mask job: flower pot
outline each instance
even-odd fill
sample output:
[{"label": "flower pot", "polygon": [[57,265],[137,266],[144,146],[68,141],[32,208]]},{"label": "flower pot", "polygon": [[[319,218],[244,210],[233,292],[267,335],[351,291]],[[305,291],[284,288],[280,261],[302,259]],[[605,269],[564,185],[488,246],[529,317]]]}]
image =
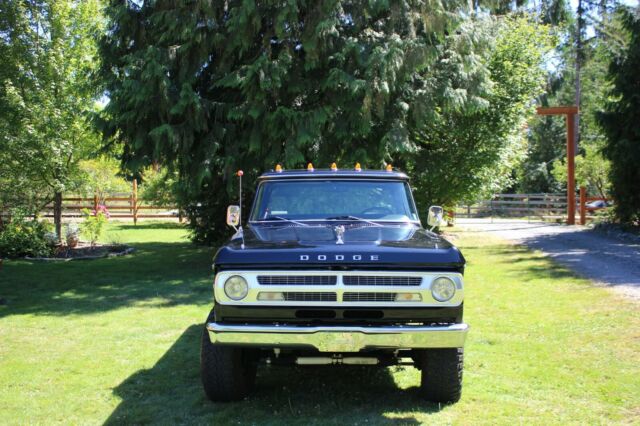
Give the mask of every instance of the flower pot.
[{"label": "flower pot", "polygon": [[79,239],[77,236],[70,236],[66,238],[67,246],[71,248],[75,248],[78,245]]}]

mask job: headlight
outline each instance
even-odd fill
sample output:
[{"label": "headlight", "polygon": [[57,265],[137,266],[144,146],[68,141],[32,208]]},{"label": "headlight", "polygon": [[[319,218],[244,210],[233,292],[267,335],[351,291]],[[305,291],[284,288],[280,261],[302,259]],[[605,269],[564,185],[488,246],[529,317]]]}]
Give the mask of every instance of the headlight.
[{"label": "headlight", "polygon": [[445,302],[449,300],[455,295],[456,287],[455,283],[449,278],[445,277],[439,277],[432,282],[431,287],[431,291],[433,296],[436,300],[441,302]]},{"label": "headlight", "polygon": [[230,277],[225,281],[224,286],[224,291],[227,296],[231,299],[236,300],[240,300],[247,296],[248,290],[248,285],[246,280],[242,277],[238,275],[235,275]]}]

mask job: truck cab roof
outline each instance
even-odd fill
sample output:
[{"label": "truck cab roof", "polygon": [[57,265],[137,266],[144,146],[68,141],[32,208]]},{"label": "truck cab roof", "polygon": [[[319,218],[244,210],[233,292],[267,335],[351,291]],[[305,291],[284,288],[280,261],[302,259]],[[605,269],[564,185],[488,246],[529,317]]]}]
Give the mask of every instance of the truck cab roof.
[{"label": "truck cab roof", "polygon": [[312,171],[306,169],[302,170],[295,170],[271,171],[263,173],[260,177],[258,181],[288,179],[323,179],[332,178],[355,179],[378,179],[401,180],[408,180],[408,176],[404,173],[396,171],[374,170],[364,170],[358,171],[350,169],[339,170],[323,169],[316,169]]}]

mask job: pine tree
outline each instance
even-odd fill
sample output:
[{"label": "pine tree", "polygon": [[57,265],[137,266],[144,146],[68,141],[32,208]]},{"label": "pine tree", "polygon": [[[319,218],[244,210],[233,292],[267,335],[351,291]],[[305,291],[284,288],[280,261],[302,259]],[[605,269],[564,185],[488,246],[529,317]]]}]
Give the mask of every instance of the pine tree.
[{"label": "pine tree", "polygon": [[626,223],[640,222],[640,125],[638,119],[640,115],[640,80],[638,73],[640,66],[640,17],[638,8],[633,11],[622,8],[620,13],[623,26],[629,37],[629,44],[622,54],[613,60],[609,69],[609,77],[613,84],[610,101],[603,112],[599,114],[598,118],[606,134],[607,139],[603,153],[611,162],[610,176],[612,187],[612,194],[615,201],[615,211],[619,220]]},{"label": "pine tree", "polygon": [[195,226],[196,239],[211,241],[224,228],[220,227],[223,211],[233,190],[235,170],[242,168],[248,178],[280,162],[286,169],[314,161],[322,165],[336,160],[343,164],[357,161],[377,168],[398,153],[416,149],[410,129],[421,129],[431,119],[433,102],[428,80],[419,77],[419,73],[431,65],[437,56],[436,47],[448,33],[452,33],[461,15],[457,11],[467,3],[456,0],[442,3],[416,0],[402,2],[329,0],[320,2],[296,1],[239,1],[217,2],[198,0],[186,3],[163,0],[136,3],[113,0],[107,10],[111,25],[102,44],[103,72],[110,101],[103,114],[103,128],[107,137],[124,146],[123,164],[134,172],[155,161],[178,171],[181,203]]}]

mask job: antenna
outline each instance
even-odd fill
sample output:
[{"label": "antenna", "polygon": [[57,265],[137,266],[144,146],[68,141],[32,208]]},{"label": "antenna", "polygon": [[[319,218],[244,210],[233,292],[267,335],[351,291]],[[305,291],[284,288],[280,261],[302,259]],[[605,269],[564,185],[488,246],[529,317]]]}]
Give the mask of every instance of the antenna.
[{"label": "antenna", "polygon": [[243,171],[238,169],[237,174],[237,175],[239,179],[239,220],[240,227],[242,223],[242,181]]}]

